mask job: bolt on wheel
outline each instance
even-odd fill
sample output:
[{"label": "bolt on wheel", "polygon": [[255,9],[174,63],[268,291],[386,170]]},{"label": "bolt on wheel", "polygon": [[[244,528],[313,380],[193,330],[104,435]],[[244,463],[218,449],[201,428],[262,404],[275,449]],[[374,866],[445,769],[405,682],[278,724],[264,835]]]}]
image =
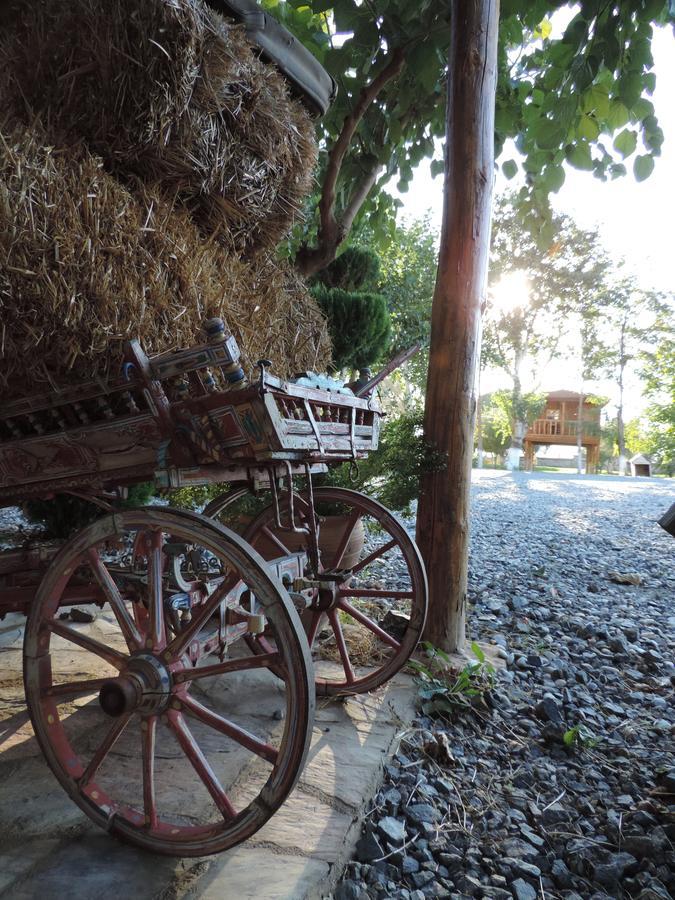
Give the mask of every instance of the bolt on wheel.
[{"label": "bolt on wheel", "polygon": [[[296,782],[307,754],[313,717],[312,665],[302,625],[284,589],[269,574],[263,560],[238,536],[203,516],[162,508],[147,508],[108,515],[80,532],[63,547],[44,576],[29,615],[24,646],[24,671],[27,699],[34,729],[47,761],[62,786],[91,819],[118,836],[145,849],[170,855],[197,856],[226,850],[253,835],[281,805]],[[263,622],[274,643],[272,652],[252,657],[244,642]],[[99,607],[92,623],[67,621],[69,607],[85,603]]]}]

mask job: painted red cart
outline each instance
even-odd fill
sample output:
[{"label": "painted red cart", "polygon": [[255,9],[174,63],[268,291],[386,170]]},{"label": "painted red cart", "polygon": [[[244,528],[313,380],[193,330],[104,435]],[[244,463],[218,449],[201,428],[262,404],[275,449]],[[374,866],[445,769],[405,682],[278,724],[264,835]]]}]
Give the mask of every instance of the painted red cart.
[{"label": "painted red cart", "polygon": [[[0,615],[25,613],[24,684],[34,730],[49,766],[72,799],[98,824],[133,844],[159,853],[196,856],[228,849],[252,835],[282,805],[302,769],[310,741],[315,696],[348,694],[377,688],[403,666],[419,640],[426,612],[426,579],[419,553],[403,524],[377,502],[349,489],[313,486],[312,476],[332,463],[359,459],[377,447],[381,410],[370,397],[312,386],[311,379],[289,384],[269,374],[263,361],[257,383],[249,384],[240,369],[236,344],[213,319],[201,346],[148,358],[136,342],[129,345],[121,378],[9,403],[0,408],[0,506],[63,493],[85,497],[103,506],[101,517],[62,544],[29,544],[0,553]],[[200,515],[164,506],[122,509],[115,505],[128,485],[151,480],[163,488],[225,482],[230,488]]]}]

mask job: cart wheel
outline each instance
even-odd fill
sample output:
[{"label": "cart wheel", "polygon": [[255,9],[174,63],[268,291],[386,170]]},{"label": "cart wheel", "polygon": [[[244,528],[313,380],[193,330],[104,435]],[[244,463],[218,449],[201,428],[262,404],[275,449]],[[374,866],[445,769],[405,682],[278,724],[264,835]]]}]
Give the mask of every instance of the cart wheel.
[{"label": "cart wheel", "polygon": [[[263,559],[238,536],[203,516],[162,508],[147,508],[108,515],[79,532],[54,559],[40,584],[28,619],[24,649],[24,673],[27,701],[36,735],[46,759],[62,786],[91,819],[116,835],[145,849],[168,855],[200,856],[228,849],[254,834],[284,802],[302,770],[311,735],[314,707],[311,660],[300,620],[283,587],[269,575]],[[243,639],[261,628],[271,635],[272,652],[252,657]],[[70,605],[95,604],[100,608],[90,624],[72,624],[63,619]],[[175,589],[176,556],[181,554],[191,568],[185,581],[190,593]]]},{"label": "cart wheel", "polygon": [[[315,662],[316,686],[318,695],[342,695],[369,691],[387,681],[406,663],[421,637],[426,615],[428,587],[424,567],[418,548],[400,520],[379,503],[353,490],[319,486],[314,491],[315,509],[320,522],[319,543],[322,590],[317,591],[311,608],[302,616]],[[307,548],[307,537],[276,529],[273,507],[268,506],[241,531],[243,536],[266,560]],[[214,500],[204,512],[209,515],[231,520],[247,492],[243,487]],[[269,635],[248,638],[254,652],[267,654],[275,647]],[[308,506],[299,500],[295,516],[301,524],[306,521]],[[307,578],[315,578],[318,574],[309,570]]]}]

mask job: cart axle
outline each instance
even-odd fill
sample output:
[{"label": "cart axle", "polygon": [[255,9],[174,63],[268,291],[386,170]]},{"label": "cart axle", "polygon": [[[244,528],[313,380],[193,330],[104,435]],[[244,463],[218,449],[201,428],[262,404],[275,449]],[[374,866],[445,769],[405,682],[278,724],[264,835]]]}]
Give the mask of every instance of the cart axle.
[{"label": "cart axle", "polygon": [[99,693],[99,703],[104,712],[112,717],[117,717],[137,711],[145,715],[162,713],[168,705],[171,694],[171,679],[168,670],[160,660],[148,653],[141,653],[132,657],[125,671],[117,678],[110,679],[103,684]]}]

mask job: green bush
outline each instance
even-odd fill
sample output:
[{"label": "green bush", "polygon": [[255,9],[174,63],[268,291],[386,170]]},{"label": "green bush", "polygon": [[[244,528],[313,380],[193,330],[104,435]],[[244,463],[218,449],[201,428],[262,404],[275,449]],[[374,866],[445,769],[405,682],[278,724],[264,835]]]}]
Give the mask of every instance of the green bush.
[{"label": "green bush", "polygon": [[321,284],[315,284],[312,291],[327,319],[332,344],[334,368],[338,371],[346,369],[359,369],[373,364],[383,356],[389,346],[390,326],[389,314],[385,298],[378,294],[346,291],[339,288],[328,288]]},{"label": "green bush", "polygon": [[316,276],[317,281],[330,288],[339,288],[346,291],[368,291],[376,285],[380,272],[380,262],[376,253],[368,248],[348,247],[333,261]]},{"label": "green bush", "polygon": [[[91,502],[66,494],[58,494],[51,500],[28,500],[23,506],[23,513],[29,521],[43,526],[46,537],[53,539],[66,539],[98,518],[105,514],[104,510]],[[127,498],[116,505],[120,508],[131,508],[148,504],[154,495],[155,489],[153,483],[141,483],[129,487]]]},{"label": "green bush", "polygon": [[447,466],[446,457],[425,443],[422,432],[422,410],[414,410],[395,417],[385,419],[380,436],[379,449],[358,463],[358,475],[354,478],[354,467],[349,462],[330,470],[318,483],[354,488],[373,497],[390,509],[409,514],[412,502],[418,498],[420,478],[428,472],[441,470]]}]

